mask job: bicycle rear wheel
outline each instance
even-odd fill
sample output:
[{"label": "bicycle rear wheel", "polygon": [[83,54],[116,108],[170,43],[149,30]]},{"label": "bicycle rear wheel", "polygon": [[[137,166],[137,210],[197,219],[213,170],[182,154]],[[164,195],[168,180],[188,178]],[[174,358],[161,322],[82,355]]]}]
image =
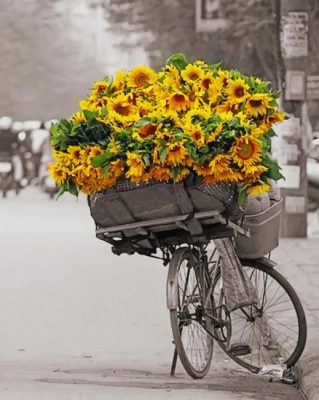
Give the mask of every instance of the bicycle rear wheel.
[{"label": "bicycle rear wheel", "polygon": [[[307,331],[306,319],[302,305],[295,291],[285,278],[277,270],[264,266],[259,260],[243,260],[243,267],[256,288],[259,300],[258,305],[240,308],[230,313],[232,328],[231,343],[244,343],[250,346],[251,354],[237,356],[228,351],[224,343],[219,343],[222,349],[237,363],[253,372],[258,372],[263,366],[277,363],[286,364],[288,369],[297,362],[303,351],[306,343]],[[219,295],[220,273],[217,273],[214,285],[214,297]]]},{"label": "bicycle rear wheel", "polygon": [[211,302],[210,298],[205,303],[205,279],[201,279],[201,270],[200,265],[193,254],[190,248],[182,247],[175,251],[169,266],[169,270],[168,289],[171,282],[174,282],[175,288],[174,292],[175,299],[169,299],[175,303],[175,308],[170,308],[170,317],[173,336],[177,352],[182,363],[187,373],[195,379],[202,378],[207,374],[211,364],[213,352],[213,340],[206,331],[203,326],[210,332],[212,328],[212,323],[210,319],[205,317],[205,307],[211,307]]}]

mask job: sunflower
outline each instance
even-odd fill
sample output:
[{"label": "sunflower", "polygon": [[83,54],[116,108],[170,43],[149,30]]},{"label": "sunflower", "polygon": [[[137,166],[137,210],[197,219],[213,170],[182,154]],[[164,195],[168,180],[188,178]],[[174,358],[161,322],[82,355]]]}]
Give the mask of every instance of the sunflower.
[{"label": "sunflower", "polygon": [[211,167],[204,165],[194,164],[193,166],[193,170],[198,174],[196,175],[202,176],[206,176],[211,175]]},{"label": "sunflower", "polygon": [[168,65],[166,68],[166,69],[162,76],[164,77],[164,80],[163,81],[165,85],[170,86],[176,89],[177,88],[179,88],[181,83],[181,79],[179,71],[174,65]]},{"label": "sunflower", "polygon": [[175,90],[170,96],[168,102],[168,106],[169,110],[177,111],[177,112],[181,111],[185,111],[189,108],[190,102],[188,96],[181,92],[182,91]]},{"label": "sunflower", "polygon": [[209,166],[211,170],[211,174],[215,176],[217,178],[222,174],[226,172],[231,172],[231,168],[230,163],[231,165],[231,159],[230,155],[222,154],[218,154],[210,161]]},{"label": "sunflower", "polygon": [[107,149],[110,153],[114,154],[118,154],[120,151],[121,150],[120,143],[117,141],[116,140],[114,136],[111,136],[108,145]]},{"label": "sunflower", "polygon": [[[132,99],[130,95],[120,94],[114,98],[110,98],[109,109],[108,121],[112,126],[112,124],[116,126],[118,122],[122,123],[125,127],[129,122],[135,122],[139,117],[138,111],[136,107],[132,103]],[[122,128],[119,129],[122,130]]]},{"label": "sunflower", "polygon": [[70,118],[71,123],[75,125],[76,124],[78,124],[86,122],[86,120],[85,116],[83,112],[74,112]]},{"label": "sunflower", "polygon": [[207,137],[206,142],[208,144],[215,141],[217,138],[221,133],[223,129],[223,126],[220,122],[213,131],[209,133]]},{"label": "sunflower", "polygon": [[79,101],[79,106],[82,111],[86,111],[84,110],[95,112],[98,110],[96,103],[92,100],[86,99],[88,100],[83,100]]},{"label": "sunflower", "polygon": [[254,136],[247,134],[236,138],[230,150],[232,158],[236,162],[238,166],[245,169],[249,166],[253,165],[261,161],[262,155],[262,150],[260,141]]},{"label": "sunflower", "polygon": [[184,146],[184,144],[181,140],[181,142],[168,143],[168,147],[169,149],[168,153],[166,157],[166,162],[170,165],[175,166],[185,164],[185,163],[188,158],[188,154]]},{"label": "sunflower", "polygon": [[157,125],[156,125],[149,123],[139,128],[135,129],[132,135],[133,138],[138,140],[139,141],[143,141],[147,139],[149,139],[153,137],[157,129]]},{"label": "sunflower", "polygon": [[250,195],[254,196],[258,196],[262,195],[270,190],[271,186],[267,183],[264,182],[259,184],[253,185],[247,188],[247,193]]},{"label": "sunflower", "polygon": [[269,169],[266,166],[262,165],[249,165],[251,166],[247,166],[244,171],[244,175],[245,179],[251,182],[256,182],[264,172],[265,172]]},{"label": "sunflower", "polygon": [[50,164],[48,168],[49,168],[50,175],[53,179],[56,184],[61,185],[68,179],[69,175],[69,170],[62,164]]},{"label": "sunflower", "polygon": [[223,115],[223,119],[231,119],[237,111],[238,109],[238,104],[235,104],[228,100],[216,106],[216,111],[219,115]]},{"label": "sunflower", "polygon": [[204,146],[205,144],[205,135],[202,129],[199,124],[197,125],[193,125],[190,130],[186,131],[185,131],[191,138],[197,147],[200,148]]},{"label": "sunflower", "polygon": [[69,154],[73,164],[75,165],[79,165],[81,162],[81,147],[79,146],[69,146],[67,150]]},{"label": "sunflower", "polygon": [[216,83],[216,80],[210,71],[207,71],[202,77],[201,81],[200,82],[201,87],[206,90],[212,85]]},{"label": "sunflower", "polygon": [[260,115],[264,115],[267,113],[267,109],[271,106],[269,104],[272,99],[271,98],[268,94],[262,93],[256,93],[249,98],[245,107],[245,112],[249,115],[253,117],[257,117]]},{"label": "sunflower", "polygon": [[154,109],[154,106],[149,102],[138,98],[137,100],[136,98],[136,105],[138,109],[138,112],[141,118],[142,117],[149,115]]},{"label": "sunflower", "polygon": [[90,149],[89,158],[90,158],[94,157],[103,153],[103,151],[101,147],[99,146],[92,146]]},{"label": "sunflower", "polygon": [[249,125],[249,121],[248,116],[243,112],[241,111],[236,114],[236,118],[237,118],[241,126],[246,127],[250,126]]},{"label": "sunflower", "polygon": [[240,78],[238,78],[234,80],[230,79],[228,82],[228,87],[226,88],[226,92],[228,95],[228,101],[234,104],[238,104],[241,103],[246,100],[249,95],[249,85],[245,83],[244,79]]},{"label": "sunflower", "polygon": [[71,160],[70,154],[60,151],[54,150],[52,154],[53,158],[58,161],[57,162],[57,163],[66,167],[70,167],[72,163],[72,158]]},{"label": "sunflower", "polygon": [[208,94],[208,100],[209,104],[215,104],[219,98],[219,97],[221,93],[221,87],[214,83],[210,85],[207,92]]},{"label": "sunflower", "polygon": [[131,152],[128,151],[126,154],[127,158],[126,164],[129,168],[125,175],[128,179],[129,178],[134,181],[142,178],[143,175],[145,171],[145,167],[141,155]]},{"label": "sunflower", "polygon": [[220,182],[224,181],[229,182],[236,182],[241,181],[243,177],[241,173],[238,171],[237,171],[230,169],[231,170],[226,170],[217,174],[217,176],[215,173],[216,182]]},{"label": "sunflower", "polygon": [[99,97],[103,95],[107,90],[109,88],[109,84],[107,82],[103,81],[99,81],[95,82],[92,89],[91,94],[92,97]]},{"label": "sunflower", "polygon": [[182,116],[182,120],[186,126],[190,126],[199,122],[205,121],[210,117],[211,113],[207,108],[203,107],[204,108],[193,108],[189,110]]},{"label": "sunflower", "polygon": [[158,166],[154,166],[151,170],[150,172],[152,179],[154,179],[158,181],[169,181],[172,177],[171,173],[169,168],[165,167]]},{"label": "sunflower", "polygon": [[250,134],[256,137],[262,136],[263,135],[269,131],[271,125],[262,123],[263,124],[257,125],[252,125],[250,128]]},{"label": "sunflower", "polygon": [[187,93],[190,103],[190,107],[193,108],[200,108],[204,102],[203,97],[205,95],[205,91],[204,90],[199,84],[200,83],[195,83],[189,90]]},{"label": "sunflower", "polygon": [[157,78],[157,75],[155,71],[150,68],[146,66],[138,66],[134,68],[128,73],[127,80],[128,86],[139,88],[143,88],[146,86],[155,82]]},{"label": "sunflower", "polygon": [[174,182],[179,182],[181,181],[190,174],[190,170],[186,168],[184,168],[179,171],[179,172],[174,175]]},{"label": "sunflower", "polygon": [[283,112],[277,111],[272,113],[266,117],[266,121],[270,124],[275,124],[281,122],[285,119],[285,113]]},{"label": "sunflower", "polygon": [[117,159],[117,160],[110,162],[109,167],[109,176],[111,176],[116,179],[122,175],[124,170],[123,164],[121,160]]},{"label": "sunflower", "polygon": [[87,164],[89,156],[90,156],[91,148],[92,147],[88,146],[84,148],[81,151],[81,163],[85,165],[86,164]]},{"label": "sunflower", "polygon": [[199,66],[194,65],[192,64],[188,64],[185,69],[182,70],[181,75],[185,82],[191,84],[203,78],[204,74],[204,73],[203,69]]},{"label": "sunflower", "polygon": [[217,77],[216,78],[220,83],[223,88],[226,88],[231,77],[230,74],[230,72],[226,70],[219,69],[217,73]]},{"label": "sunflower", "polygon": [[123,70],[118,70],[116,74],[114,79],[113,84],[114,91],[121,91],[125,88],[126,84],[126,72]]}]

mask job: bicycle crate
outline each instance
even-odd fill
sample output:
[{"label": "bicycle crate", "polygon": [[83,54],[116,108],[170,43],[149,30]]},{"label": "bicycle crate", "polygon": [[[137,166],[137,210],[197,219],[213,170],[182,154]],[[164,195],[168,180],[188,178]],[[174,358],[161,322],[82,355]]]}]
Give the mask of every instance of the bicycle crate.
[{"label": "bicycle crate", "polygon": [[[156,243],[165,241],[176,244],[206,242],[214,235],[216,235],[217,224],[223,220],[224,225],[230,225],[231,221],[227,222],[221,215],[225,210],[230,211],[229,207],[237,203],[237,190],[235,185],[227,183],[215,185],[194,185],[183,182],[175,184],[152,182],[147,182],[140,184],[133,184],[127,181],[117,183],[116,187],[93,194],[89,198],[89,203],[91,215],[97,225],[96,234],[98,238],[107,241],[117,247],[121,243],[129,246],[134,242],[137,246],[156,251]],[[113,238],[122,238],[121,242],[114,242]],[[230,235],[233,231],[227,227],[228,231],[226,233]]]},{"label": "bicycle crate", "polygon": [[235,239],[237,255],[241,258],[254,259],[261,258],[278,246],[279,242],[280,219],[282,204],[282,199],[272,205],[270,208],[260,213],[252,215],[245,215],[243,223],[243,227],[250,230],[250,237],[238,236]]}]

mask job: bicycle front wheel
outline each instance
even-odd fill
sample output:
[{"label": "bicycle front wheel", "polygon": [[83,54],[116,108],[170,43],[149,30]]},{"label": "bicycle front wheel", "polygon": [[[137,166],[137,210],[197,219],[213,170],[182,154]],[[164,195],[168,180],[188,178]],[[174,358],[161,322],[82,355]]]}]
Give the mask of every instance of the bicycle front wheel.
[{"label": "bicycle front wheel", "polygon": [[[251,350],[250,354],[238,355],[230,353],[223,342],[219,343],[222,349],[237,363],[253,372],[257,372],[265,365],[281,363],[286,364],[288,368],[292,367],[300,357],[305,347],[307,332],[306,318],[300,301],[295,291],[285,278],[277,270],[264,266],[259,260],[242,260],[243,267],[256,289],[259,301],[256,306],[242,307],[230,313],[232,328],[231,343],[243,343],[249,346]],[[219,295],[220,272],[218,273],[214,285],[214,297]]]},{"label": "bicycle front wheel", "polygon": [[206,331],[211,331],[212,323],[210,319],[205,317],[205,307],[211,307],[211,301],[209,296],[208,303],[204,301],[205,295],[205,279],[201,279],[201,275],[202,269],[193,254],[190,248],[182,247],[175,251],[171,260],[169,267],[169,275],[176,285],[176,290],[174,291],[176,298],[172,300],[176,303],[176,308],[170,309],[170,317],[172,330],[175,346],[180,359],[187,373],[195,379],[202,378],[207,374],[211,364],[213,352],[213,340]]}]

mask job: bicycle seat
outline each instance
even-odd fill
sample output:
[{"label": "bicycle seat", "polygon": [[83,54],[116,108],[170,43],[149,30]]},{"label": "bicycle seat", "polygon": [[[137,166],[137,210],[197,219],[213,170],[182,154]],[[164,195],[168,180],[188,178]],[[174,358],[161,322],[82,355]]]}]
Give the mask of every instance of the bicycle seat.
[{"label": "bicycle seat", "polygon": [[249,345],[242,343],[233,343],[232,345],[231,343],[229,350],[226,352],[230,354],[230,355],[239,356],[247,355],[251,353],[251,348]]}]

